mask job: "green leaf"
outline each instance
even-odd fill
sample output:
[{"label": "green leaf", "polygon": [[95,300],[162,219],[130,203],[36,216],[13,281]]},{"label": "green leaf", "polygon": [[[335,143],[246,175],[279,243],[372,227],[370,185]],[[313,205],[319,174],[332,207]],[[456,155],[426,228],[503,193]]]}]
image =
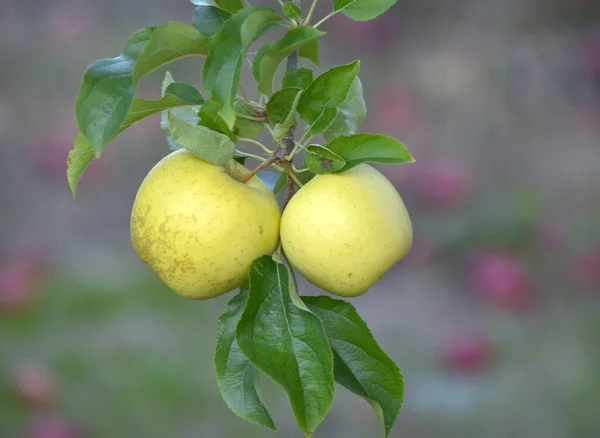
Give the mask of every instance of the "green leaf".
[{"label": "green leaf", "polygon": [[331,142],[327,145],[328,149],[337,154],[345,160],[347,164],[339,172],[344,172],[364,162],[373,162],[387,164],[397,164],[414,162],[414,159],[407,148],[404,145],[394,138],[382,135],[362,134],[356,134],[351,136],[341,136]]},{"label": "green leaf", "polygon": [[356,133],[358,128],[367,116],[367,107],[363,95],[363,90],[361,82],[357,75],[351,86],[345,101],[338,107],[338,112],[337,116],[332,123],[323,134],[326,140],[331,141],[342,135],[352,135]]},{"label": "green leaf", "polygon": [[197,6],[194,11],[192,21],[192,25],[201,33],[208,38],[211,38],[220,32],[225,22],[231,17],[230,13],[215,6]]},{"label": "green leaf", "polygon": [[87,139],[81,134],[79,134],[74,141],[74,148],[69,153],[67,161],[67,178],[73,197],[75,197],[78,184],[84,172],[94,159],[95,155],[91,145]]},{"label": "green leaf", "polygon": [[168,94],[161,98],[156,100],[149,100],[138,98],[134,98],[130,111],[117,134],[117,135],[122,132],[135,123],[145,118],[157,113],[175,108],[188,107],[193,107],[199,104],[197,100],[184,100],[173,94]]},{"label": "green leaf", "polygon": [[367,21],[372,19],[387,11],[392,6],[396,3],[397,0],[334,0],[334,11],[338,11],[340,10],[348,17],[356,21]]},{"label": "green leaf", "polygon": [[194,125],[180,119],[170,114],[169,117],[169,133],[178,145],[202,159],[212,164],[219,165],[223,165],[229,161],[234,155],[235,149],[234,144],[228,136],[210,129],[204,126]]},{"label": "green leaf", "polygon": [[190,0],[191,3],[198,6],[217,6],[221,9],[225,10],[233,14],[246,6],[246,2],[243,0]]},{"label": "green leaf", "polygon": [[273,130],[277,139],[281,138],[286,134],[290,127],[296,123],[295,112],[303,89],[297,88],[284,88],[273,95],[267,104],[266,109],[270,120],[274,125]]},{"label": "green leaf", "polygon": [[285,58],[298,48],[326,34],[310,26],[299,26],[289,30],[283,38],[276,42],[263,46],[259,51],[254,60],[252,68],[254,76],[259,83],[258,89],[263,94],[269,96],[273,94],[274,77],[278,68]]},{"label": "green leaf", "polygon": [[298,95],[303,91],[299,88],[284,88],[273,95],[266,105],[267,113],[271,121],[276,124],[279,123],[284,123],[294,111],[294,103],[297,99]]},{"label": "green leaf", "polygon": [[158,26],[150,26],[141,29],[137,31],[130,37],[122,54],[134,61],[137,60],[140,55],[147,45],[157,27]]},{"label": "green leaf", "polygon": [[[277,195],[287,187],[287,173],[282,173],[278,179],[273,189],[273,194]],[[309,182],[315,175],[315,174],[309,171],[304,171],[295,175],[300,181],[303,185]]]},{"label": "green leaf", "polygon": [[138,82],[143,76],[160,67],[177,59],[188,56],[197,55],[208,55],[208,39],[192,26],[181,22],[168,22],[156,28],[146,46],[140,54],[135,65],[133,72],[134,82]]},{"label": "green leaf", "polygon": [[216,4],[221,8],[231,13],[235,13],[239,10],[246,7],[247,5],[245,0],[215,0]]},{"label": "green leaf", "polygon": [[283,19],[273,9],[264,7],[249,7],[241,10],[235,14],[225,23],[221,32],[211,39],[209,47],[210,52],[204,67],[204,87],[212,93],[211,99],[221,105],[220,116],[231,129],[234,125],[236,117],[234,105],[245,55],[248,49],[253,42]]},{"label": "green leaf", "polygon": [[165,91],[166,96],[172,95],[177,97],[181,100],[192,105],[201,105],[204,103],[204,99],[199,91],[194,87],[190,84],[183,82],[171,82],[167,87]]},{"label": "green leaf", "polygon": [[404,393],[404,383],[401,371],[391,358],[380,348],[363,319],[359,315],[354,307],[345,301],[337,300],[324,296],[302,298],[310,310],[319,317],[322,321],[334,353],[335,373],[335,380],[354,393],[366,399],[373,408],[382,423],[386,436],[388,436],[395,422],[402,405]]},{"label": "green leaf", "polygon": [[[187,107],[179,107],[164,111],[161,114],[161,129],[167,132],[166,137],[167,142],[171,150],[177,150],[181,148],[170,135],[168,132],[168,116],[171,114],[180,119],[192,124],[198,124],[200,120],[198,113],[200,110],[200,106],[194,106],[190,107],[186,106]],[[163,80],[161,91],[161,96],[164,97],[171,84],[176,83],[169,71],[167,71]]]},{"label": "green leaf", "polygon": [[254,424],[262,425],[275,430],[275,426],[257,391],[255,381],[256,369],[244,355],[238,345],[235,335],[237,325],[241,317],[248,298],[248,290],[243,290],[229,302],[227,310],[218,320],[216,349],[214,359],[215,371],[219,388],[225,402],[234,413],[244,419]]},{"label": "green leaf", "polygon": [[240,117],[241,116],[256,117],[250,110],[246,102],[238,100],[235,104],[237,119],[233,130],[241,137],[248,138],[254,138],[261,134],[264,129],[264,127],[262,123]]},{"label": "green leaf", "polygon": [[301,118],[307,122],[309,126],[310,134],[315,135],[323,132],[329,127],[336,117],[338,112],[338,108],[345,100],[353,81],[359,71],[360,61],[354,61],[353,63],[332,68],[315,79],[303,93],[298,104],[298,112]]},{"label": "green leaf", "polygon": [[287,2],[282,5],[282,11],[286,17],[293,19],[300,19],[302,16],[302,11],[297,5],[290,1],[291,2]]},{"label": "green leaf", "polygon": [[137,32],[130,38],[122,55],[115,58],[99,60],[90,65],[85,74],[75,103],[77,125],[80,131],[88,140],[96,156],[100,156],[103,149],[117,133],[129,111],[133,98],[135,85],[144,75],[164,64],[180,57],[195,54],[206,54],[208,47],[206,38],[192,27],[181,23],[167,23],[158,27],[148,27]]},{"label": "green leaf", "polygon": [[346,161],[341,157],[324,146],[320,145],[311,145],[307,147],[308,153],[306,157],[306,164],[309,169],[316,174],[325,174],[337,172],[346,166]]},{"label": "green leaf", "polygon": [[[134,98],[129,111],[115,137],[135,123],[154,114],[161,112],[176,111],[186,109],[188,110],[198,104],[198,96],[190,95],[188,87],[175,87],[171,90],[173,94],[168,94],[161,98],[156,100],[150,100]],[[95,158],[94,152],[91,143],[81,134],[74,140],[74,148],[69,155],[67,171],[67,179],[73,195],[75,197],[78,183],[85,170]]]},{"label": "green leaf", "polygon": [[233,159],[237,162],[245,166],[245,164],[247,157],[242,155],[236,155],[238,154],[234,155]]},{"label": "green leaf", "polygon": [[319,52],[320,53],[318,40],[314,39],[299,47],[299,56],[302,58],[308,59],[316,65],[320,65]]},{"label": "green leaf", "polygon": [[282,88],[297,88],[306,89],[314,79],[314,75],[312,70],[308,68],[297,68],[299,69],[287,70],[282,81]]},{"label": "green leaf", "polygon": [[197,6],[216,6],[229,12],[234,13],[246,6],[245,0],[190,0],[190,4],[191,3]]},{"label": "green leaf", "polygon": [[287,187],[287,175],[286,173],[282,173],[279,177],[274,186],[273,191],[274,194],[277,195]]},{"label": "green leaf", "polygon": [[133,97],[133,88],[134,84],[132,75],[134,60],[124,55],[115,58],[97,60],[89,66],[84,76],[81,87],[75,104],[77,125],[81,133],[88,139],[96,156],[100,155],[105,146],[115,135],[129,110]]},{"label": "green leaf", "polygon": [[203,126],[228,136],[233,143],[237,143],[237,137],[221,117],[221,105],[211,99],[202,106],[199,112],[200,121],[197,125]]},{"label": "green leaf", "polygon": [[247,304],[237,328],[237,340],[241,349],[254,365],[282,386],[288,394],[291,406],[301,430],[310,435],[323,420],[333,401],[334,392],[333,375],[333,359],[331,350],[321,322],[316,315],[296,305],[290,295],[290,280],[287,267],[274,261],[270,256],[264,256],[253,262],[250,271],[250,292]]}]

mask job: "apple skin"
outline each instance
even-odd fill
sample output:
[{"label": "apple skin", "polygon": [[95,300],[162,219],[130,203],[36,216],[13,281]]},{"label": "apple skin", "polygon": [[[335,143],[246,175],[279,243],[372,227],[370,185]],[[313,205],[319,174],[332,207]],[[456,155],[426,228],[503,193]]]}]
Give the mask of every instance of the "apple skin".
[{"label": "apple skin", "polygon": [[393,185],[379,172],[369,165],[361,164],[346,172],[339,174],[317,175],[294,196],[283,213],[281,227],[281,240],[283,248],[292,265],[313,284],[331,293],[345,297],[354,297],[363,294],[394,265],[407,255],[412,245],[413,234],[412,225],[404,203]]},{"label": "apple skin", "polygon": [[221,295],[247,283],[249,267],[256,258],[273,252],[276,248],[279,236],[280,212],[276,198],[265,184],[257,177],[253,177],[245,185],[239,181],[250,171],[232,159],[225,167],[210,164],[183,150],[179,150],[162,159],[148,174],[142,183],[134,203],[131,219],[131,234],[133,246],[139,255],[173,291],[182,296],[191,299],[208,299]]}]

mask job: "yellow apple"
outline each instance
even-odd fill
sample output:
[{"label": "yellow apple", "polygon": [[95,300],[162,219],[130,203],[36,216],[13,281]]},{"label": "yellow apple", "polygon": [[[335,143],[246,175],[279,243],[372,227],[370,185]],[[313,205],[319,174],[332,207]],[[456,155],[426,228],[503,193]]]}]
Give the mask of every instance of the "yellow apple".
[{"label": "yellow apple", "polygon": [[162,159],[148,174],[142,183],[135,200],[131,218],[131,236],[134,249],[168,286],[181,296],[192,299],[208,299],[226,293],[247,282],[249,268],[253,260],[263,255],[272,253],[276,248],[279,236],[280,210],[274,195],[259,178],[253,177],[245,184],[240,182],[249,170],[233,160],[222,166],[212,165],[183,150],[179,150]]},{"label": "yellow apple", "polygon": [[369,165],[361,164],[346,172],[339,174],[317,175],[294,196],[283,213],[281,224],[281,240],[283,248],[292,265],[300,271],[304,277],[317,286],[336,295],[351,297],[363,294],[410,251],[413,236],[412,225],[406,208],[398,192],[385,176]]}]

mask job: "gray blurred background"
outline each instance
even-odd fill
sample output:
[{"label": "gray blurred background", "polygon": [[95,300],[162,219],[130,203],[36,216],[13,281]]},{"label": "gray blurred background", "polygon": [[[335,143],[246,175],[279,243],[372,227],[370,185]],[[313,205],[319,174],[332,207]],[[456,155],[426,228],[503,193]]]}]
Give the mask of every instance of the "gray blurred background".
[{"label": "gray blurred background", "polygon": [[[410,148],[418,162],[408,166],[380,167],[399,189],[412,215],[416,234],[413,252],[365,296],[352,300],[384,348],[403,369],[406,383],[405,404],[391,437],[588,438],[600,436],[600,4],[596,0],[401,0],[390,12],[371,22],[355,23],[340,15],[323,25],[321,70],[362,58],[361,76],[370,113],[362,130],[396,136]],[[245,423],[230,413],[218,394],[212,367],[216,322],[230,295],[207,302],[189,302],[168,291],[136,257],[129,242],[129,215],[134,196],[144,175],[168,150],[157,119],[146,120],[119,137],[84,175],[76,201],[71,196],[64,176],[66,155],[76,134],[72,107],[85,67],[95,59],[117,55],[132,32],[144,26],[172,20],[190,21],[192,7],[186,0],[58,0],[47,2],[0,0],[0,438],[149,437],[300,437],[283,392],[264,376],[260,382],[280,434]],[[380,435],[379,424],[367,404],[339,387],[333,409],[314,437],[372,438]],[[169,68],[177,79],[200,85],[202,60],[189,58]],[[139,92],[145,97],[157,97],[164,69],[144,79]],[[332,5],[322,0],[316,16],[322,17]],[[313,294],[316,290],[304,282],[302,291]],[[250,75],[246,72],[245,89],[251,89]]]}]

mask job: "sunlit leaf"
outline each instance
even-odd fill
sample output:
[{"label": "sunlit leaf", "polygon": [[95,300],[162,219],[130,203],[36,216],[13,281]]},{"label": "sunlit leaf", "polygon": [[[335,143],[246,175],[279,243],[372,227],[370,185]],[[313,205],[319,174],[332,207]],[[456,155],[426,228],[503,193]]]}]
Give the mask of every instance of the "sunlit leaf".
[{"label": "sunlit leaf", "polygon": [[199,112],[200,121],[197,124],[228,136],[233,143],[237,143],[237,137],[233,131],[221,117],[221,112],[222,106],[210,98],[201,108]]},{"label": "sunlit leaf", "polygon": [[211,92],[211,99],[221,106],[220,115],[230,129],[234,127],[236,116],[234,105],[243,64],[246,53],[251,44],[280,21],[282,17],[271,8],[261,7],[249,7],[241,10],[232,16],[224,25],[222,31],[210,40],[210,52],[204,67],[204,87]]},{"label": "sunlit leaf", "polygon": [[160,67],[175,60],[188,56],[197,55],[208,55],[208,39],[192,26],[181,22],[169,22],[157,27],[153,33],[148,43],[139,56],[135,64],[133,72],[134,83],[137,83],[142,77]]},{"label": "sunlit leaf", "polygon": [[361,82],[357,75],[351,86],[345,101],[339,106],[337,115],[333,122],[323,134],[326,140],[331,141],[342,135],[352,135],[356,133],[358,128],[366,117],[367,111],[367,107],[363,95],[363,90]]},{"label": "sunlit leaf", "polygon": [[298,88],[305,89],[311,84],[314,79],[314,74],[312,70],[308,68],[299,68],[286,71],[286,72],[282,81],[282,88]]},{"label": "sunlit leaf", "polygon": [[414,162],[414,159],[407,148],[396,139],[383,135],[361,134],[357,134],[350,136],[340,136],[328,144],[327,148],[341,157],[346,161],[346,165],[339,172],[344,172],[364,162],[372,162],[386,164],[397,164]]},{"label": "sunlit leaf", "polygon": [[277,69],[284,60],[295,50],[311,41],[324,35],[326,33],[309,26],[300,26],[289,30],[283,38],[276,42],[263,46],[259,51],[254,60],[252,69],[254,76],[259,83],[259,91],[263,94],[270,96],[273,94],[273,83]]},{"label": "sunlit leaf", "polygon": [[299,57],[304,58],[311,60],[315,65],[320,65],[320,52],[319,43],[317,39],[313,39],[299,47]]},{"label": "sunlit leaf", "polygon": [[353,63],[332,68],[315,79],[303,93],[298,104],[298,112],[303,120],[308,123],[311,135],[315,135],[323,132],[329,127],[336,117],[338,112],[338,107],[345,101],[353,81],[359,71],[360,61],[354,61]]},{"label": "sunlit leaf", "polygon": [[169,117],[169,133],[178,145],[202,159],[212,164],[219,165],[224,165],[234,156],[235,148],[234,144],[229,137],[204,126],[194,125],[186,122],[170,114]]},{"label": "sunlit leaf", "polygon": [[118,132],[128,113],[133,100],[135,86],[142,77],[157,68],[169,62],[184,56],[206,54],[208,49],[207,39],[191,26],[181,23],[172,22],[156,27],[148,27],[137,32],[130,38],[122,55],[115,58],[102,59],[92,63],[85,73],[75,106],[77,124],[80,131],[89,142],[96,156],[99,156],[104,148]]},{"label": "sunlit leaf", "polygon": [[341,157],[326,147],[321,145],[311,145],[307,147],[308,153],[306,157],[306,164],[309,169],[316,174],[322,174],[333,173],[341,169],[346,165],[346,161]]},{"label": "sunlit leaf", "polygon": [[228,12],[215,6],[198,6],[194,11],[192,22],[192,25],[201,33],[206,37],[211,38],[220,32],[226,20],[230,18],[231,14]]},{"label": "sunlit leaf", "polygon": [[250,110],[247,103],[243,101],[237,101],[235,104],[236,114],[237,116],[234,131],[241,137],[248,138],[252,138],[256,137],[262,133],[264,129],[263,123],[251,120],[243,117],[256,117]]},{"label": "sunlit leaf", "polygon": [[274,131],[276,138],[281,138],[296,122],[295,112],[299,101],[302,90],[299,88],[284,88],[273,95],[267,104],[267,113],[271,122],[274,127]]},{"label": "sunlit leaf", "polygon": [[69,186],[74,197],[75,197],[78,184],[84,172],[94,159],[95,155],[91,145],[87,139],[80,133],[74,141],[74,148],[69,153],[67,163],[67,178]]},{"label": "sunlit leaf", "polygon": [[253,262],[250,272],[250,292],[247,304],[237,328],[237,340],[241,349],[254,365],[282,386],[287,393],[294,413],[301,430],[310,435],[323,420],[333,401],[334,392],[333,377],[333,359],[331,350],[321,322],[317,316],[296,304],[290,295],[296,292],[291,289],[289,273],[286,266],[276,262],[269,256],[265,256]]},{"label": "sunlit leaf", "polygon": [[[185,93],[180,97],[174,94],[167,94],[162,98],[155,100],[150,100],[134,98],[129,111],[115,137],[132,125],[152,115],[163,112],[175,111],[193,108],[200,103],[201,96],[191,96],[187,87],[181,88],[176,87],[170,91],[177,93],[186,89]],[[67,177],[69,185],[74,197],[76,194],[76,189],[81,177],[86,169],[95,157],[91,143],[80,133],[74,142],[74,149],[70,152],[67,170]]]},{"label": "sunlit leaf", "polygon": [[300,19],[302,16],[302,11],[297,5],[290,1],[288,1],[282,5],[282,11],[286,17],[293,19]]},{"label": "sunlit leaf", "polygon": [[234,13],[243,8],[247,5],[245,0],[190,0],[191,3],[198,6],[216,6],[229,12]]},{"label": "sunlit leaf", "polygon": [[397,0],[334,0],[334,10],[336,11],[341,10],[345,15],[354,20],[359,21],[366,21],[375,18],[386,11],[395,4]]},{"label": "sunlit leaf", "polygon": [[334,353],[335,373],[335,381],[366,400],[372,407],[381,422],[385,432],[385,436],[388,436],[395,422],[403,402],[404,390],[403,376],[399,368],[377,343],[367,325],[350,303],[325,296],[303,297],[303,300],[311,311],[319,317],[323,323]]}]

